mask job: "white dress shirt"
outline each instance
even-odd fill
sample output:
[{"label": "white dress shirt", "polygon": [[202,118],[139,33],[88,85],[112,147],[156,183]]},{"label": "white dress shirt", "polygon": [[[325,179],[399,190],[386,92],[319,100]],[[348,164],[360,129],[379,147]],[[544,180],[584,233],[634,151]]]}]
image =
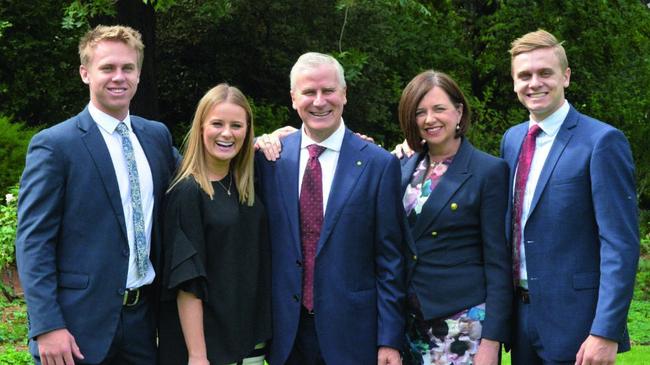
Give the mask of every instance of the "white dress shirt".
[{"label": "white dress shirt", "polygon": [[[529,122],[529,130],[534,124],[538,124],[541,130],[536,139],[535,153],[532,160],[524,195],[522,207],[521,224],[521,233],[520,266],[521,284],[527,288],[527,274],[525,250],[525,238],[524,233],[525,229],[525,225],[529,215],[532,201],[538,181],[545,163],[547,159],[558,132],[570,109],[569,103],[565,100],[562,106],[552,114],[545,119],[537,123],[530,119]],[[514,176],[516,177],[516,171]]]},{"label": "white dress shirt", "polygon": [[144,218],[146,243],[146,251],[150,252],[154,200],[153,191],[153,181],[150,167],[145,154],[131,126],[130,114],[122,121],[121,121],[101,111],[90,102],[88,109],[91,116],[97,124],[108,149],[112,162],[119,187],[120,195],[125,221],[130,252],[126,288],[137,288],[151,283],[156,275],[149,258],[147,272],[144,277],[139,277],[137,273],[133,218],[133,212],[129,187],[128,167],[123,152],[121,138],[116,129],[119,122],[124,122],[128,128],[130,139],[132,143],[138,171]]},{"label": "white dress shirt", "polygon": [[302,182],[309,157],[309,153],[307,147],[312,144],[317,144],[326,148],[319,157],[319,161],[321,165],[322,173],[323,210],[323,216],[325,215],[328,199],[337,165],[343,140],[345,133],[345,126],[342,119],[338,129],[326,139],[320,143],[317,143],[307,136],[304,129],[304,124],[301,130],[301,144],[299,166],[299,181],[298,190],[300,195]]}]

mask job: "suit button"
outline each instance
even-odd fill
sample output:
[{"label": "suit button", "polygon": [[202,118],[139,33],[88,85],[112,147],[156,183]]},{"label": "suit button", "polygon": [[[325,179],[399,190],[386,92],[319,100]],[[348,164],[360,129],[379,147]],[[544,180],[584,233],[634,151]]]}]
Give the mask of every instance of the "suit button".
[{"label": "suit button", "polygon": [[414,261],[417,261],[418,258],[417,255],[413,255],[412,257]]},{"label": "suit button", "polygon": [[296,294],[292,296],[294,297],[293,298],[295,302],[300,302],[300,296]]},{"label": "suit button", "polygon": [[302,267],[302,262],[300,260],[296,260],[296,264],[298,267]]},{"label": "suit button", "polygon": [[129,250],[128,248],[124,248],[122,252],[123,256],[128,257],[129,255]]},{"label": "suit button", "polygon": [[433,231],[431,234],[432,237],[435,237],[439,234],[435,231]]},{"label": "suit button", "polygon": [[122,296],[123,294],[124,296],[125,290],[123,288],[119,288],[117,291],[118,294]]},{"label": "suit button", "polygon": [[458,204],[456,203],[452,203],[450,206],[451,210],[454,211],[458,209]]}]

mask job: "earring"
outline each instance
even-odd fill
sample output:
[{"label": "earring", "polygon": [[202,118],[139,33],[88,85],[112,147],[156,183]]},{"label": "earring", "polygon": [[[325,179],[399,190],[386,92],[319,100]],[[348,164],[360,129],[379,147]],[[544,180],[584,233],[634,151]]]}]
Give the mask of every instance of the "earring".
[{"label": "earring", "polygon": [[457,123],[456,128],[455,127],[456,131],[458,131],[460,130],[460,123]]}]

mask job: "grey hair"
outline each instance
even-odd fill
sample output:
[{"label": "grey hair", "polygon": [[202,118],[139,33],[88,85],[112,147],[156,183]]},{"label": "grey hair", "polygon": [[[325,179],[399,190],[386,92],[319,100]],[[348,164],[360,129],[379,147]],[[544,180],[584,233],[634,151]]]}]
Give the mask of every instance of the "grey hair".
[{"label": "grey hair", "polygon": [[292,91],[294,90],[297,76],[304,71],[316,68],[322,65],[332,65],[336,68],[339,84],[342,88],[346,88],[346,84],[343,67],[341,65],[333,56],[315,52],[309,52],[301,55],[292,68],[290,74],[290,87]]}]

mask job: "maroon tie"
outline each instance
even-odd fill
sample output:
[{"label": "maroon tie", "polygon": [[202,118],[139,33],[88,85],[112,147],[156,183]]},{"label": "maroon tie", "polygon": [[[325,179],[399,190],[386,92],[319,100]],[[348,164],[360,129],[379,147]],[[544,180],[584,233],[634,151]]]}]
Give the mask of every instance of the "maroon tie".
[{"label": "maroon tie", "polygon": [[523,143],[519,157],[515,181],[514,203],[513,214],[513,234],[514,238],[513,253],[513,277],[516,286],[520,286],[520,268],[522,237],[522,228],[521,224],[524,196],[527,182],[532,160],[534,155],[536,143],[536,137],[542,129],[535,123],[528,131]]},{"label": "maroon tie", "polygon": [[300,198],[300,212],[301,234],[303,257],[303,296],[302,303],[309,311],[313,311],[313,287],[316,250],[320,235],[323,219],[323,207],[322,174],[321,166],[318,157],[327,148],[314,144],[310,144],[307,148],[309,152],[309,157],[302,180]]}]

